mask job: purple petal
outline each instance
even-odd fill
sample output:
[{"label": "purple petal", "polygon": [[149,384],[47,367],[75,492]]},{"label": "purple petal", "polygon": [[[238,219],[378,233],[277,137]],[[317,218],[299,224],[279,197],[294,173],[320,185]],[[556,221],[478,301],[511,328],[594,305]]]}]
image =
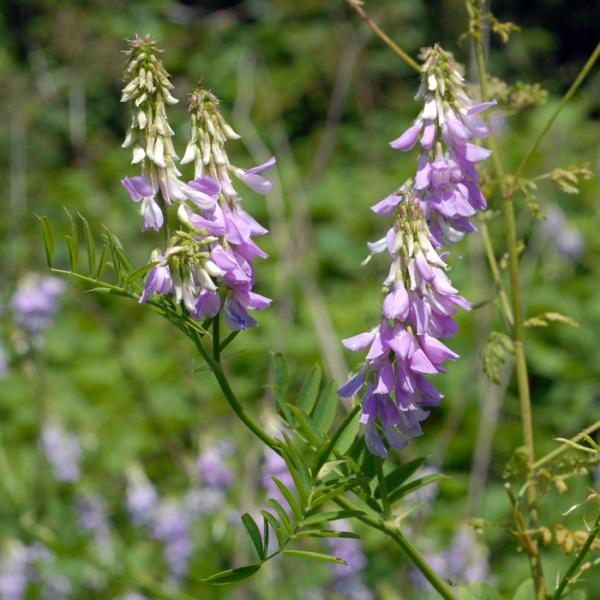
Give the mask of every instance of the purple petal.
[{"label": "purple petal", "polygon": [[498,104],[496,100],[491,100],[493,101],[484,102],[473,106],[465,113],[469,116],[473,116],[477,115],[494,106]]},{"label": "purple petal", "polygon": [[125,177],[121,182],[128,192],[131,198],[134,202],[138,202],[145,197],[154,197],[154,192],[152,186],[146,178],[141,176],[136,176],[129,178]]},{"label": "purple petal", "polygon": [[144,220],[143,232],[149,229],[157,231],[161,229],[164,219],[162,211],[153,197],[143,199],[141,209]]},{"label": "purple petal", "polygon": [[422,123],[421,121],[415,121],[401,136],[391,142],[390,141],[390,146],[394,149],[402,151],[407,151],[412,149],[416,143],[421,129]]},{"label": "purple petal", "polygon": [[342,340],[342,344],[348,349],[355,352],[362,351],[366,349],[373,341],[376,334],[376,330],[371,330],[373,331],[361,333],[346,339]]},{"label": "purple petal", "polygon": [[410,369],[414,372],[426,374],[434,374],[438,372],[438,369],[434,366],[421,349],[417,349],[413,354],[410,361]]},{"label": "purple petal", "polygon": [[275,166],[276,162],[276,158],[273,156],[265,162],[261,164],[246,170],[246,173],[251,174],[258,174],[266,171],[270,169]]},{"label": "purple petal", "polygon": [[257,193],[265,196],[274,187],[274,183],[258,174],[245,171],[241,169],[235,169],[234,173],[240,180]]},{"label": "purple petal", "polygon": [[433,145],[435,138],[436,127],[434,122],[430,121],[425,125],[421,139],[420,143],[424,149],[429,150]]},{"label": "purple petal", "polygon": [[459,150],[467,161],[472,162],[478,162],[487,159],[491,154],[491,150],[471,143],[467,143]]},{"label": "purple petal", "polygon": [[365,380],[368,367],[367,365],[363,365],[359,372],[350,378],[342,387],[338,389],[338,395],[345,398],[350,397],[357,393],[363,385]]},{"label": "purple petal", "polygon": [[386,297],[383,304],[383,312],[386,318],[391,319],[404,319],[408,312],[408,305],[409,301],[407,292],[402,284],[398,282],[390,293]]},{"label": "purple petal", "polygon": [[386,216],[392,214],[397,206],[402,200],[402,196],[394,194],[391,194],[379,202],[372,206],[371,205],[371,210],[375,213],[382,216]]}]

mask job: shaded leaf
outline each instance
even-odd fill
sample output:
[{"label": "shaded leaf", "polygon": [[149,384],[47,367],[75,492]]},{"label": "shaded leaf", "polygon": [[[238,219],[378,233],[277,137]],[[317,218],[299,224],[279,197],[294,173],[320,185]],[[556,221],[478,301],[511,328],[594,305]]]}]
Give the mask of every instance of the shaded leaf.
[{"label": "shaded leaf", "polygon": [[319,396],[313,416],[313,422],[315,426],[320,432],[325,433],[327,432],[333,423],[335,416],[338,401],[338,397],[335,382],[329,382]]},{"label": "shaded leaf", "polygon": [[258,526],[254,520],[248,513],[244,513],[241,518],[242,521],[260,560],[264,560],[265,556],[265,551],[262,540],[260,532]]},{"label": "shaded leaf", "polygon": [[321,379],[321,370],[317,365],[311,369],[304,381],[300,390],[297,403],[299,408],[307,415],[310,415],[315,405],[318,395],[319,387]]},{"label": "shaded leaf", "polygon": [[[392,493],[403,483],[417,471],[425,462],[425,457],[421,457],[413,460],[401,466],[385,476],[385,482],[388,493]],[[381,498],[381,493],[378,485],[377,486],[374,494],[376,498]]]},{"label": "shaded leaf", "polygon": [[347,565],[346,561],[337,557],[331,555],[309,551],[289,549],[284,549],[280,554],[287,556],[291,556],[301,558],[305,558],[325,562],[330,562],[343,565]]},{"label": "shaded leaf", "polygon": [[447,478],[446,476],[440,473],[433,474],[423,477],[410,482],[399,488],[388,496],[391,503],[412,493],[418,489],[436,482]]},{"label": "shaded leaf", "polygon": [[222,571],[202,580],[207,583],[214,585],[222,585],[231,583],[245,579],[251,576],[261,568],[261,564],[253,564],[223,571]]}]

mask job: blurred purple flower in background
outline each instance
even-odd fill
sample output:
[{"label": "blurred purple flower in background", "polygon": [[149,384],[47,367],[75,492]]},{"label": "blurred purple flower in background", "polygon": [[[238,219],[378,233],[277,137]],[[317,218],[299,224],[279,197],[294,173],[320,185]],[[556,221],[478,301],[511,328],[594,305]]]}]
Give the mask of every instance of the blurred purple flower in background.
[{"label": "blurred purple flower in background", "polygon": [[107,507],[104,498],[97,494],[88,494],[90,495],[80,496],[77,500],[77,506],[79,514],[79,523],[83,530],[91,533],[94,543],[103,559],[110,560],[113,558],[113,547],[112,536],[110,530]]},{"label": "blurred purple flower in background", "polygon": [[542,223],[541,227],[550,239],[558,253],[570,260],[575,261],[580,257],[584,250],[585,243],[582,234],[575,226],[568,223],[567,218],[563,211],[558,206],[554,206],[545,211],[547,219]]},{"label": "blurred purple flower in background", "polygon": [[0,598],[3,600],[21,600],[25,595],[30,576],[28,548],[19,541],[11,540],[2,550],[0,557]]},{"label": "blurred purple flower in background", "polygon": [[[491,575],[486,547],[477,541],[475,534],[471,527],[463,526],[456,532],[448,549],[443,552],[426,554],[426,559],[430,566],[443,578],[461,584],[466,584],[484,581],[490,581]],[[420,572],[413,568],[411,575],[414,583],[419,587],[433,589]]]},{"label": "blurred purple flower in background", "polygon": [[35,338],[45,331],[50,325],[58,307],[58,300],[65,287],[64,281],[54,277],[32,274],[25,277],[19,284],[11,300],[11,306],[16,323],[20,326],[30,335]]},{"label": "blurred purple flower in background", "polygon": [[135,465],[129,468],[127,473],[126,504],[128,513],[133,523],[139,526],[146,526],[152,523],[159,505],[159,497],[156,489],[139,466]]},{"label": "blurred purple flower in background", "polygon": [[275,477],[287,487],[294,487],[293,479],[283,458],[270,448],[265,448],[264,461],[262,467],[260,479],[260,484],[266,492],[268,496],[273,498],[279,502],[284,502],[284,497],[275,483],[272,478]]},{"label": "blurred purple flower in background", "polygon": [[189,515],[182,504],[173,500],[161,503],[152,526],[152,536],[164,544],[163,554],[167,565],[171,573],[176,580],[181,580],[187,575],[189,560],[193,550],[190,529]]},{"label": "blurred purple flower in background", "polygon": [[79,464],[82,452],[78,437],[74,434],[66,432],[61,425],[55,422],[45,424],[42,430],[40,438],[40,443],[45,454],[52,467],[55,478],[59,481],[68,482],[74,482],[78,480],[80,476],[80,469]]},{"label": "blurred purple flower in background", "polygon": [[225,489],[229,488],[233,481],[234,476],[231,470],[224,461],[224,458],[232,453],[232,445],[225,443],[218,443],[204,450],[197,460],[197,469],[205,486],[212,488]]},{"label": "blurred purple flower in background", "polygon": [[[370,600],[375,596],[363,582],[361,572],[367,565],[367,558],[364,553],[360,539],[339,537],[337,538],[327,538],[327,544],[331,554],[346,561],[348,565],[333,565],[334,574],[333,589],[344,598],[351,600]],[[332,522],[332,530],[352,532],[351,522],[344,520]]]}]

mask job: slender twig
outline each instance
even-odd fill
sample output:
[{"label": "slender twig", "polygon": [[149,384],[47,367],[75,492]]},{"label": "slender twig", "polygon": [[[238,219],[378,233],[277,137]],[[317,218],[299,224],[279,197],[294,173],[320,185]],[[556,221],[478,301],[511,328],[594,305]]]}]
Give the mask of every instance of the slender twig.
[{"label": "slender twig", "polygon": [[212,337],[213,359],[218,363],[220,362],[221,345],[220,336],[220,314],[217,314],[213,320],[212,327],[213,330]]},{"label": "slender twig", "polygon": [[[569,443],[564,443],[538,460],[532,465],[532,469],[536,470],[545,464],[551,461],[572,447]],[[590,435],[600,429],[600,420],[599,420],[570,439],[570,442],[576,443],[582,439],[587,435]]]},{"label": "slender twig", "polygon": [[387,487],[383,471],[383,461],[375,456],[375,462],[377,478],[382,502],[384,518],[387,522],[391,519],[392,515],[391,507],[389,499]]},{"label": "slender twig", "polygon": [[[503,204],[509,259],[509,271],[511,288],[513,319],[512,335],[515,356],[523,435],[528,452],[528,465],[530,470],[535,461],[535,454],[532,411],[524,342],[522,302],[519,273],[518,245],[516,231],[516,222],[512,197],[508,190],[500,157],[494,136],[490,135],[489,140],[493,163],[499,185],[503,195]],[[479,79],[482,101],[488,100],[486,61],[480,22],[479,27],[474,29],[475,50],[479,74]],[[542,600],[547,597],[541,561],[538,554],[530,552],[530,563],[537,599]],[[528,488],[528,506],[530,526],[534,526],[537,520],[537,491],[534,481]]]},{"label": "slender twig", "polygon": [[511,195],[514,191],[514,186],[518,185],[518,181],[525,167],[541,143],[543,139],[562,110],[575,94],[593,67],[595,63],[600,56],[600,43],[599,43],[581,70],[573,83],[549,118],[545,125],[534,139],[530,147],[524,156],[517,168],[514,175],[513,186],[511,190]]},{"label": "slender twig", "polygon": [[399,529],[390,524],[376,517],[361,512],[350,502],[343,498],[336,498],[335,501],[340,507],[357,512],[356,518],[360,520],[371,527],[379,530],[396,542],[396,543],[440,595],[444,600],[458,600],[452,591],[449,585],[435,573],[417,548],[403,535]]},{"label": "slender twig", "polygon": [[357,13],[379,37],[387,45],[399,56],[402,58],[404,62],[417,72],[421,71],[420,65],[405,51],[392,40],[362,8],[362,2],[359,0],[347,0],[349,4]]},{"label": "slender twig", "polygon": [[561,579],[552,600],[558,600],[562,597],[563,593],[570,582],[573,576],[589,551],[595,539],[600,532],[600,512],[584,544],[572,563]]},{"label": "slender twig", "polygon": [[192,340],[205,361],[213,373],[227,401],[232,409],[249,430],[273,450],[279,453],[279,447],[278,442],[262,429],[254,420],[251,416],[246,413],[232,389],[220,363],[215,361],[204,347],[200,338],[193,330],[187,334]]}]

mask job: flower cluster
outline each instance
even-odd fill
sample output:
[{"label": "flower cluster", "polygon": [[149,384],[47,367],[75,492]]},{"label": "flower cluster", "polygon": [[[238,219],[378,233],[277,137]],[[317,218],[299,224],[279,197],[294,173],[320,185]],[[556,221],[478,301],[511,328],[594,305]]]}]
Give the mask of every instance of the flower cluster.
[{"label": "flower cluster", "polygon": [[[132,163],[141,165],[143,175],[122,180],[132,200],[140,205],[144,220],[144,229],[162,229],[168,205],[176,203],[179,228],[171,237],[164,251],[156,250],[151,258],[155,264],[148,275],[141,303],[146,302],[151,294],[172,294],[194,319],[215,317],[223,307],[227,323],[233,331],[257,326],[248,310],[263,310],[270,305],[271,300],[253,291],[255,277],[253,260],[267,256],[254,241],[253,237],[265,235],[268,231],[242,209],[241,198],[232,183],[231,174],[260,194],[267,194],[274,185],[261,174],[275,166],[274,158],[249,170],[231,165],[224,144],[240,137],[226,122],[220,112],[217,98],[210,92],[199,86],[190,97],[191,133],[181,164],[194,163],[194,179],[184,184],[175,163],[177,159],[171,139],[173,132],[166,119],[165,104],[177,102],[172,96],[168,76],[157,57],[157,49],[148,37],[131,41],[123,100],[133,103],[134,114],[125,145],[134,144]],[[160,191],[162,203],[156,200]]]},{"label": "flower cluster", "polygon": [[440,251],[442,244],[456,241],[474,229],[468,218],[487,205],[479,187],[475,164],[490,153],[468,141],[489,134],[489,128],[476,116],[493,103],[474,105],[465,94],[462,75],[450,55],[437,46],[425,51],[421,86],[418,97],[424,99],[424,108],[409,129],[391,144],[394,149],[411,150],[420,136],[421,154],[416,175],[395,192],[373,206],[372,211],[381,216],[393,216],[394,222],[384,238],[369,245],[372,255],[387,251],[391,259],[391,266],[383,286],[385,296],[380,324],[370,331],[343,340],[343,344],[352,351],[368,350],[364,364],[338,392],[346,398],[363,391],[362,421],[365,425],[365,439],[370,452],[386,458],[388,451],[380,435],[380,426],[389,445],[397,449],[405,447],[409,439],[422,433],[420,423],[428,415],[427,408],[440,404],[441,396],[426,376],[444,372],[443,362],[459,357],[438,339],[456,335],[457,327],[454,316],[458,307],[469,311],[470,305],[452,285],[447,275],[447,254]]}]

